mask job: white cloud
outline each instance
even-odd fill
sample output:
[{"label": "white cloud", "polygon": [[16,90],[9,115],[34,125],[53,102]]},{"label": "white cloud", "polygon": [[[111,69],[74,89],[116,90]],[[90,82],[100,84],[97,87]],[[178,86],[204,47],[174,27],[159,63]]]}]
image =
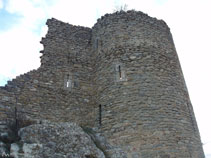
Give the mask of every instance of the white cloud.
[{"label": "white cloud", "polygon": [[8,0],[5,6],[6,11],[13,14],[20,15],[21,17],[18,23],[14,24],[16,26],[9,29],[5,32],[0,32],[0,41],[1,45],[0,50],[0,70],[1,78],[13,78],[18,75],[26,72],[32,69],[37,68],[40,64],[39,55],[39,50],[42,49],[41,45],[39,42],[41,38],[40,35],[40,31],[36,31],[40,29],[39,27],[45,20],[47,15],[45,13],[44,9],[45,5],[36,3],[32,1],[26,0],[22,0],[18,1],[14,0]]},{"label": "white cloud", "polygon": [[22,25],[25,29],[36,30],[38,25],[45,19],[47,18],[47,5],[46,1],[40,1],[40,0],[35,2],[32,0],[18,0],[20,1],[14,0],[8,0],[8,2],[6,6],[6,10],[10,13],[14,13],[18,15],[22,16]]},{"label": "white cloud", "polygon": [[0,0],[0,9],[4,8],[3,7],[3,0]]},{"label": "white cloud", "polygon": [[0,74],[4,74],[6,76],[11,77],[15,77],[15,75],[23,73],[29,71],[30,69],[37,68],[39,65],[39,49],[40,47],[38,42],[40,39],[40,37],[34,33],[29,31],[30,30],[25,30],[20,24],[20,26],[1,34],[0,35],[0,44],[1,42],[0,54],[1,58],[0,59],[0,65],[1,69],[0,70]]},{"label": "white cloud", "polygon": [[205,142],[203,146],[204,150],[204,151],[206,154],[206,156],[205,154],[206,158],[211,158],[211,141],[209,142]]},{"label": "white cloud", "polygon": [[96,21],[96,19],[105,14],[106,13],[111,13],[115,7],[115,0],[110,0],[104,1],[94,0],[88,1],[80,0],[74,1],[64,0],[60,0],[55,2],[55,3],[56,4],[49,8],[48,13],[49,16],[54,17],[63,21],[68,22],[72,24],[77,25],[92,27]]},{"label": "white cloud", "polygon": [[93,24],[93,20],[95,17],[96,12],[95,11],[94,6],[92,6],[88,3],[92,3],[89,1],[85,1],[79,0],[75,1],[59,0],[61,1],[57,1],[56,5],[55,5],[50,8],[49,9],[49,15],[56,18],[72,24],[79,25],[91,26]]}]

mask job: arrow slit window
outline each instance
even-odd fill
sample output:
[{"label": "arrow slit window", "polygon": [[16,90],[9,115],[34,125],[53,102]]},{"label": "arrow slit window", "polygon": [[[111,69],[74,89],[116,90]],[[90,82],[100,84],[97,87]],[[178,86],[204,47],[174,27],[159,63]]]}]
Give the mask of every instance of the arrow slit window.
[{"label": "arrow slit window", "polygon": [[102,124],[102,105],[100,103],[99,108],[99,126],[103,125]]},{"label": "arrow slit window", "polygon": [[115,68],[116,80],[117,82],[122,81],[127,81],[125,69],[124,65],[120,63],[116,63],[118,64],[115,64]]}]

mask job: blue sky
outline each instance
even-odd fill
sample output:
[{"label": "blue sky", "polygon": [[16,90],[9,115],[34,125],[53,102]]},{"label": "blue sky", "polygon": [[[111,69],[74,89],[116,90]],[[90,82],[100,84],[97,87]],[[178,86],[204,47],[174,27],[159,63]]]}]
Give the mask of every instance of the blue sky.
[{"label": "blue sky", "polygon": [[210,45],[211,29],[211,0],[91,0],[87,1],[81,0],[0,0],[0,85],[4,85],[8,79],[37,68],[40,66],[40,56],[39,51],[43,49],[43,46],[38,42],[45,36],[47,29],[45,23],[48,18],[54,17],[65,22],[72,23],[70,24],[92,27],[98,18],[106,13],[111,13],[120,6],[126,4],[128,5],[128,9],[133,9],[142,11],[150,15],[150,16],[165,20],[171,29],[176,47],[180,60],[186,82],[194,109],[200,131],[202,140],[207,158],[211,158],[211,126],[209,125],[211,105],[210,95],[211,85],[211,75],[210,71],[211,65],[211,49]]},{"label": "blue sky", "polygon": [[1,9],[0,12],[0,18],[1,16],[0,21],[0,25],[1,23],[0,27],[0,31],[4,31],[8,30],[12,27],[14,27],[14,23],[18,23],[18,22],[21,17],[19,15],[7,12],[5,9]]}]

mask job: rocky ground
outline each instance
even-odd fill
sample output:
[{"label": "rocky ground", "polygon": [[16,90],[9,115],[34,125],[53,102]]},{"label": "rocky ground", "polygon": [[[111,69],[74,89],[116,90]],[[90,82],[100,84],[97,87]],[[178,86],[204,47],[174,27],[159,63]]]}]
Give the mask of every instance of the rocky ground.
[{"label": "rocky ground", "polygon": [[125,153],[121,149],[117,147],[111,146],[101,134],[97,132],[90,128],[83,127],[83,128],[79,126],[74,123],[56,123],[45,121],[44,122],[37,124],[30,125],[26,127],[19,129],[17,133],[9,128],[6,132],[1,132],[0,143],[0,158],[62,158],[126,158]]}]

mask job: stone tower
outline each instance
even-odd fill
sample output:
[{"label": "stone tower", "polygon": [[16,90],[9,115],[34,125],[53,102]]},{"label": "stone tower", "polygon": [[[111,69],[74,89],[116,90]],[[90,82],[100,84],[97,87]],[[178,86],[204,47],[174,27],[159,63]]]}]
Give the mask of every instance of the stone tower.
[{"label": "stone tower", "polygon": [[93,35],[92,37],[93,49],[96,59],[96,72],[94,80],[97,86],[96,92],[97,103],[102,105],[101,110],[102,124],[101,129],[106,135],[110,141],[123,147],[127,151],[130,158],[147,158],[151,157],[170,158],[177,157],[200,158],[204,157],[198,129],[180,65],[170,30],[164,21],[152,18],[140,12],[130,11],[126,13],[123,12],[118,14],[106,15],[99,20],[92,30]]},{"label": "stone tower", "polygon": [[34,115],[27,116],[32,119],[45,119],[58,122],[72,121],[84,126],[94,127],[103,133],[111,144],[121,147],[127,154],[129,158],[204,158],[203,150],[197,125],[192,107],[170,30],[164,21],[152,18],[141,12],[129,11],[127,12],[119,12],[111,14],[107,14],[99,19],[92,29],[72,25],[53,19],[48,20],[47,24],[49,28],[47,35],[41,42],[44,46],[42,53],[40,68],[20,76],[10,82],[4,87],[0,89],[1,104],[7,107],[12,106],[18,94],[18,105],[27,112],[27,110],[34,111]]}]

